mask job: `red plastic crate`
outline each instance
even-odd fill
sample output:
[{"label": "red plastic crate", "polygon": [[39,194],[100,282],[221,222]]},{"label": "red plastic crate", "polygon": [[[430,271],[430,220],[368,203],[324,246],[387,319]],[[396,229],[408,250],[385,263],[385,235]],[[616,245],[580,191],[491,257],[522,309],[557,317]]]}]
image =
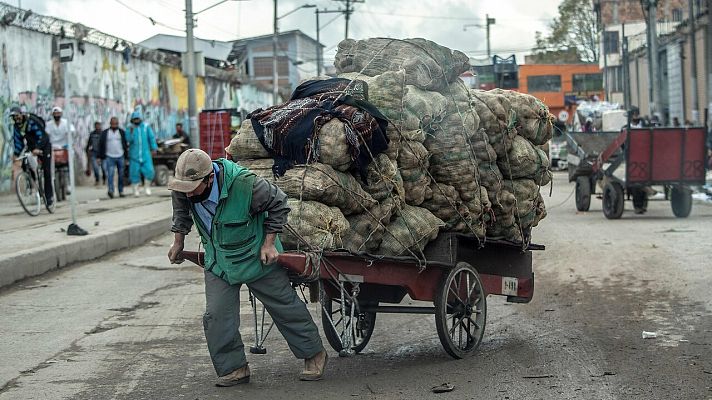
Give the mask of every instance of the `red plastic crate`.
[{"label": "red plastic crate", "polygon": [[231,114],[227,111],[213,111],[208,110],[200,112],[199,117],[200,141],[200,148],[210,155],[211,159],[215,159],[225,157],[225,148],[229,145],[231,138]]}]

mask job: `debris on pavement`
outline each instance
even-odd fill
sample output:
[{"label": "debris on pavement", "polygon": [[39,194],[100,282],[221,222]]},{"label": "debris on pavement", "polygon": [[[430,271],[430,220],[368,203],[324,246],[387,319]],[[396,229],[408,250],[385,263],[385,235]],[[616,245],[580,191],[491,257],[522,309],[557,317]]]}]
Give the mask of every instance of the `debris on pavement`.
[{"label": "debris on pavement", "polygon": [[539,379],[552,378],[556,376],[549,374],[543,374],[541,375],[530,375],[524,376],[521,378],[528,379]]},{"label": "debris on pavement", "polygon": [[657,333],[655,332],[642,331],[642,338],[645,339],[652,339],[657,338]]},{"label": "debris on pavement", "polygon": [[454,385],[447,383],[440,384],[442,385],[432,387],[431,390],[434,393],[444,393],[453,391],[455,387]]}]

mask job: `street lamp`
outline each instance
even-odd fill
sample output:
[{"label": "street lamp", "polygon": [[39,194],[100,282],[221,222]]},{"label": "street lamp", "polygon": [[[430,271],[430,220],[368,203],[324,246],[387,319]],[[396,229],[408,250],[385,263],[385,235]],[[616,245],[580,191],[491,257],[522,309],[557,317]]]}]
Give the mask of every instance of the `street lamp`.
[{"label": "street lamp", "polygon": [[486,14],[486,23],[484,26],[480,24],[467,24],[463,26],[463,31],[466,31],[468,27],[471,27],[486,28],[487,48],[487,54],[488,60],[491,56],[490,51],[490,25],[494,25],[495,23],[495,19],[493,18],[489,18],[489,14]]},{"label": "street lamp", "polygon": [[278,20],[287,16],[301,9],[306,8],[313,8],[317,6],[313,4],[305,4],[298,7],[280,16],[277,15],[278,9],[278,0],[274,0],[274,18],[273,22],[274,26],[273,33],[273,103],[276,105],[278,102],[278,78],[279,80],[278,71],[278,57],[277,53],[278,41]]}]

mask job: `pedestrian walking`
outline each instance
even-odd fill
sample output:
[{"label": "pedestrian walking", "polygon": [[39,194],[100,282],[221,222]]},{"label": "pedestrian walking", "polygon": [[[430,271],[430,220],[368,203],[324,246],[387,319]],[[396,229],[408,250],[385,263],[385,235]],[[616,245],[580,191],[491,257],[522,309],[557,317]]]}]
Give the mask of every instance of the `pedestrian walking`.
[{"label": "pedestrian walking", "polygon": [[68,136],[75,133],[75,127],[65,118],[63,118],[63,109],[55,105],[52,110],[52,119],[46,125],[46,131],[50,138],[52,145],[52,149],[57,150],[68,149]]},{"label": "pedestrian walking", "polygon": [[203,321],[208,348],[218,378],[216,386],[231,386],[249,382],[250,372],[239,330],[239,297],[241,284],[246,284],[252,292],[264,305],[295,356],[305,360],[305,367],[300,376],[300,380],[318,380],[322,378],[328,357],[320,338],[317,328],[306,307],[290,284],[286,270],[276,263],[282,248],[278,235],[286,224],[289,211],[286,194],[282,190],[232,161],[221,159],[212,161],[206,152],[198,149],[189,149],[178,158],[175,170],[175,179],[167,185],[172,191],[174,242],[168,254],[171,263],[180,263],[185,239],[194,222],[205,249],[204,272],[206,300],[206,310]]},{"label": "pedestrian walking", "polygon": [[108,196],[114,199],[114,173],[116,172],[118,177],[117,181],[119,197],[124,197],[123,191],[124,187],[124,175],[125,159],[128,152],[128,146],[125,131],[119,127],[117,116],[110,119],[110,127],[102,132],[99,141],[98,149],[99,151],[99,158],[102,160],[108,175]]},{"label": "pedestrian walking", "polygon": [[106,173],[104,165],[100,160],[99,153],[99,144],[102,131],[102,127],[101,122],[97,121],[94,125],[94,130],[89,135],[86,148],[85,150],[89,161],[89,165],[86,171],[87,176],[89,176],[93,170],[95,181],[95,186],[99,186],[100,182],[106,185]]},{"label": "pedestrian walking", "polygon": [[134,111],[131,115],[131,123],[126,132],[126,140],[128,145],[129,171],[130,182],[133,186],[134,194],[137,198],[140,195],[139,186],[142,174],[145,179],[145,191],[146,195],[151,195],[151,191],[150,186],[155,174],[153,165],[152,156],[158,148],[153,131],[149,125],[142,121],[142,114],[138,111]]}]

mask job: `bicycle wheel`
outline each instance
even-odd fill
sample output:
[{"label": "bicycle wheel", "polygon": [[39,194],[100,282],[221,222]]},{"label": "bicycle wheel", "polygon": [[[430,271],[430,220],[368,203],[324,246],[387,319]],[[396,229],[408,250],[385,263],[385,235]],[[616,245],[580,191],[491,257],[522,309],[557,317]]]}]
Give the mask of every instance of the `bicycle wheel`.
[{"label": "bicycle wheel", "polygon": [[29,173],[24,170],[17,175],[15,182],[15,187],[17,196],[20,203],[25,212],[32,216],[36,216],[40,213],[41,205],[41,197],[37,181],[33,179]]},{"label": "bicycle wheel", "polygon": [[[51,205],[47,203],[46,195],[44,191],[44,185],[42,171],[41,169],[38,173],[38,177],[37,184],[41,189],[40,191],[40,195],[42,202],[49,213],[53,214],[55,210],[57,201],[56,196]],[[54,192],[54,187],[52,189]]]}]

